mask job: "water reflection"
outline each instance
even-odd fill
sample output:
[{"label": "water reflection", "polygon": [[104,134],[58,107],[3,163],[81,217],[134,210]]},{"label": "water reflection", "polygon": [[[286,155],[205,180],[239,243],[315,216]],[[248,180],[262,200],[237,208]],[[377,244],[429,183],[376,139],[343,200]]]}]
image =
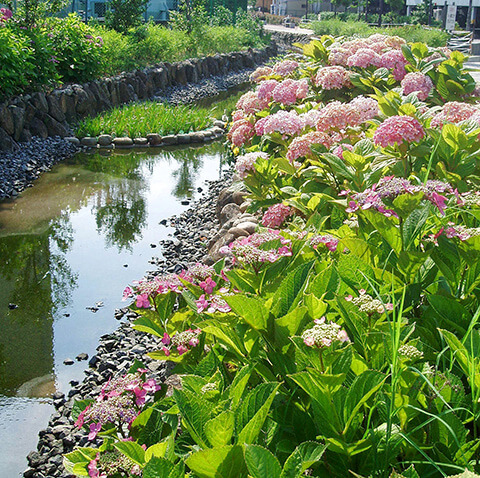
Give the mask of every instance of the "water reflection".
[{"label": "water reflection", "polygon": [[[70,162],[58,165],[16,200],[0,202],[0,457],[9,456],[4,469],[0,470],[0,478],[17,476],[25,467],[25,456],[35,447],[37,430],[46,426],[47,416],[53,411],[48,403],[35,397],[48,397],[56,390],[68,392],[70,380],[82,380],[85,362],[77,362],[69,368],[62,363],[67,358],[73,358],[81,352],[93,355],[100,336],[115,329],[117,324],[113,317],[113,308],[125,306],[120,300],[124,285],[142,277],[152,256],[161,254],[161,249],[152,249],[151,244],[167,239],[172,230],[159,224],[162,220],[185,210],[178,200],[191,196],[203,180],[217,178],[223,146],[215,144],[204,147],[162,151],[156,154],[80,155]],[[9,444],[16,430],[21,430],[26,439],[16,440],[15,451]],[[106,305],[94,314],[87,308],[102,300]]]}]

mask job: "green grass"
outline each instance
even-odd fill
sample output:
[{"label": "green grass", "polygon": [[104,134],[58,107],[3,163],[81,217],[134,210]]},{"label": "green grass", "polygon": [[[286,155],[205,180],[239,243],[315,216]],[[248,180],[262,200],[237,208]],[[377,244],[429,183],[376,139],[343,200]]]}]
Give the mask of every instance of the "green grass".
[{"label": "green grass", "polygon": [[116,137],[144,137],[150,133],[157,133],[164,135],[183,133],[202,130],[210,127],[215,119],[221,118],[223,114],[230,114],[233,110],[238,99],[244,92],[240,92],[221,101],[214,102],[209,107],[202,107],[195,105],[188,105],[172,106],[164,103],[152,102],[136,103],[113,109],[95,117],[82,120],[78,125],[76,131],[76,136],[80,138],[87,136],[97,136],[101,134],[110,134]]},{"label": "green grass", "polygon": [[343,21],[339,19],[329,19],[320,21],[312,22],[311,26],[316,35],[322,35],[343,36],[350,37],[355,36],[366,37],[376,33],[380,33],[388,35],[395,35],[403,38],[408,42],[423,42],[433,47],[445,46],[449,38],[449,34],[439,29],[432,28],[430,29],[421,25],[407,25],[399,27],[385,28],[370,27],[368,24],[362,21]]}]

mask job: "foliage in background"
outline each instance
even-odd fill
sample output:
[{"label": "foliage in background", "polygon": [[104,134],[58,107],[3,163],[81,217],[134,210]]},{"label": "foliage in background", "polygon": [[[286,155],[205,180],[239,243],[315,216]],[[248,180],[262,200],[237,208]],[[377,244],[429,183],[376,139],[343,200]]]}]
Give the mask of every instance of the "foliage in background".
[{"label": "foliage in background", "polygon": [[105,21],[106,26],[121,33],[127,33],[129,29],[137,26],[141,24],[143,15],[146,11],[149,0],[108,0]]},{"label": "foliage in background", "polygon": [[214,26],[202,25],[202,34],[189,34],[182,30],[173,30],[151,23],[128,29],[126,34],[95,24],[85,25],[77,15],[71,14],[66,19],[47,18],[34,27],[27,29],[23,27],[22,20],[15,17],[6,19],[0,28],[0,97],[4,98],[25,91],[31,91],[42,86],[49,87],[62,82],[77,81],[87,81],[104,76],[109,76],[165,61],[172,62],[194,57],[242,50],[249,47],[263,47],[269,38],[263,38],[258,24],[251,21],[248,15],[239,13],[237,26]]},{"label": "foliage in background", "polygon": [[422,42],[427,44],[432,47],[445,46],[449,38],[449,33],[438,29],[428,29],[419,25],[407,25],[399,27],[384,28],[370,27],[367,23],[360,21],[343,21],[339,19],[331,19],[314,22],[312,22],[311,27],[317,35],[324,35],[343,36],[350,37],[354,35],[364,37],[377,33],[400,36],[408,42]]}]

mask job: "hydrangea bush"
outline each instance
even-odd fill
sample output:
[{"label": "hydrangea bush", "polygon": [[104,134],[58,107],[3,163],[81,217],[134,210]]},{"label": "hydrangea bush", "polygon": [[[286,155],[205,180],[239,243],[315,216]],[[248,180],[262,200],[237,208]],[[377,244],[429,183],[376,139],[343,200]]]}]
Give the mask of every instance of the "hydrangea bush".
[{"label": "hydrangea bush", "polygon": [[[257,231],[220,249],[225,258],[212,266],[194,264],[179,274],[140,280],[123,293],[140,315],[132,327],[158,336],[159,350],[148,353],[154,359],[175,361],[182,386],[170,393],[151,384],[156,402],[146,401],[129,425],[116,423],[115,439],[89,407],[82,412],[93,424],[91,435],[106,437],[99,448],[84,448],[65,456],[66,469],[100,477],[114,456],[123,468],[109,476],[226,477],[373,477],[479,476],[480,363],[479,359],[480,263],[480,108],[472,78],[462,69],[462,54],[419,44],[407,45],[402,39],[375,35],[358,41],[324,37],[304,47],[304,53],[256,71],[252,76],[255,88],[238,102],[229,133],[236,171],[249,190],[250,212],[262,217]],[[127,395],[133,408],[148,386],[146,380]]]}]

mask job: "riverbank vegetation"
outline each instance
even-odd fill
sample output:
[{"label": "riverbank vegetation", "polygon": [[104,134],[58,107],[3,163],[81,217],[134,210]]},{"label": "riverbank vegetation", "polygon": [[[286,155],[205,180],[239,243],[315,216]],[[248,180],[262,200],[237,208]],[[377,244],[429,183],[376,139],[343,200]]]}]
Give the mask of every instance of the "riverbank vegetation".
[{"label": "riverbank vegetation", "polygon": [[145,137],[150,133],[158,133],[162,135],[185,133],[204,130],[213,124],[216,119],[221,119],[223,115],[231,114],[242,92],[223,100],[215,102],[210,106],[181,105],[175,106],[157,102],[146,102],[127,105],[119,108],[115,108],[95,117],[82,120],[76,128],[76,136],[80,138],[87,136],[97,136],[103,134],[109,134],[115,137]]},{"label": "riverbank vegetation", "polygon": [[251,47],[264,47],[268,42],[258,21],[245,12],[239,10],[234,19],[224,15],[220,19],[216,16],[198,15],[193,25],[185,25],[181,15],[168,27],[151,23],[143,25],[132,26],[124,32],[96,24],[85,25],[78,15],[71,14],[64,18],[56,18],[36,11],[32,20],[32,13],[27,14],[21,8],[15,16],[10,9],[2,8],[0,15],[0,99],[42,87],[49,88],[62,83],[83,82],[140,68],[164,61],[171,62],[196,57],[241,50]]},{"label": "riverbank vegetation", "polygon": [[365,22],[357,19],[352,19],[344,21],[338,18],[333,18],[324,20],[311,22],[311,28],[314,30],[315,34],[320,36],[325,35],[353,37],[351,36],[367,37],[377,33],[392,36],[398,36],[405,39],[408,42],[421,42],[433,47],[437,47],[446,46],[447,42],[450,37],[449,33],[443,30],[436,28],[427,28],[423,25],[408,25],[380,28],[371,26]]},{"label": "riverbank vegetation", "polygon": [[226,257],[212,266],[196,264],[179,274],[141,280],[123,293],[140,315],[132,327],[158,336],[162,346],[150,354],[151,358],[176,362],[181,385],[167,394],[167,388],[147,379],[141,365],[136,363],[128,376],[109,381],[98,398],[77,403],[74,409],[78,427],[84,427],[90,441],[103,436],[101,448],[81,448],[65,457],[66,469],[79,475],[115,477],[129,475],[212,478],[369,477],[374,478],[477,477],[480,470],[480,322],[480,195],[479,191],[480,111],[475,81],[463,68],[463,54],[418,43],[408,45],[399,37],[377,35],[349,41],[326,36],[303,47],[304,58],[289,59],[257,70],[252,77],[258,86],[238,100],[229,134],[236,170],[248,190],[249,212],[259,214],[262,224],[253,235],[242,234],[219,251]]}]

